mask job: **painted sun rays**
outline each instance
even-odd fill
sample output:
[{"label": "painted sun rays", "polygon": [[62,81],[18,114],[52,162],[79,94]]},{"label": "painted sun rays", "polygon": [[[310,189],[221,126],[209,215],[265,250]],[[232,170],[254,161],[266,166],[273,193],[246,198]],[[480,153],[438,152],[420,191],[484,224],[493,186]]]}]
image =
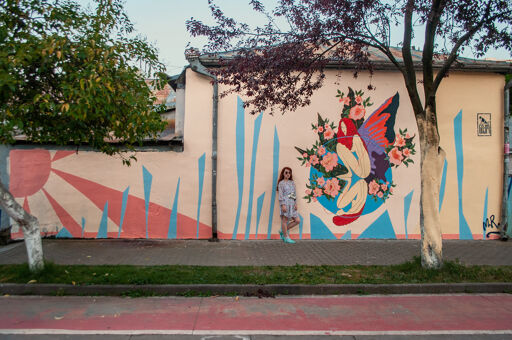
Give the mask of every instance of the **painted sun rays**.
[{"label": "painted sun rays", "polygon": [[[142,165],[142,178],[144,193],[144,199],[129,194],[130,189],[129,185],[124,191],[112,189],[95,182],[52,168],[52,172],[76,189],[93,203],[101,212],[100,222],[97,231],[85,232],[85,218],[82,216],[82,225],[78,224],[72,216],[44,189],[42,190],[63,226],[56,237],[93,237],[100,238],[113,237],[122,238],[206,238],[211,237],[211,227],[178,213],[178,200],[181,180],[179,177],[176,186],[176,190],[172,204],[172,209],[167,208],[150,201],[153,176],[147,168]],[[205,153],[198,160],[198,177],[204,177]],[[198,220],[200,215],[202,185],[199,185],[198,206]],[[108,230],[111,222],[119,227],[116,231]]]}]

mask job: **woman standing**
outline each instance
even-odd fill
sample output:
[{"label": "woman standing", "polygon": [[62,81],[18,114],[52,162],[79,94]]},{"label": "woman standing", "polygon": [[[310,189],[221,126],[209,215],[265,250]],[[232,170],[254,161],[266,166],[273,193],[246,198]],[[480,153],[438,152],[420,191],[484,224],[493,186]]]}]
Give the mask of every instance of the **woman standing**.
[{"label": "woman standing", "polygon": [[279,192],[279,196],[281,223],[280,238],[286,243],[292,244],[296,242],[290,239],[288,231],[300,223],[297,210],[296,197],[296,189],[293,181],[292,170],[288,167],[284,167],[281,172],[276,190]]}]

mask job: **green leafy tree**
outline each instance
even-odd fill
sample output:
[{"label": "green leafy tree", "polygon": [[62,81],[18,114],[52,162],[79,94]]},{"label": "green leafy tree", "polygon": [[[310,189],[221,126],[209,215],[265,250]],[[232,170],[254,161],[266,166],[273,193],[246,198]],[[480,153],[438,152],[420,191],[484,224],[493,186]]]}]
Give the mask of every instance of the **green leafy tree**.
[{"label": "green leafy tree", "polygon": [[[124,163],[129,165],[134,156],[128,152],[148,138],[154,138],[165,126],[160,117],[159,110],[153,106],[154,99],[145,78],[149,76],[155,80],[155,88],[161,88],[164,84],[164,67],[158,60],[157,52],[144,38],[135,35],[133,26],[124,11],[122,0],[96,0],[93,8],[84,9],[72,0],[1,0],[0,5],[0,140],[1,144],[15,144],[17,136],[25,136],[30,142],[80,146],[85,145],[109,155],[120,155]],[[30,269],[34,271],[43,269],[43,257],[38,220],[21,208],[7,189],[0,183],[0,204],[5,212],[20,225],[24,233]]]}]

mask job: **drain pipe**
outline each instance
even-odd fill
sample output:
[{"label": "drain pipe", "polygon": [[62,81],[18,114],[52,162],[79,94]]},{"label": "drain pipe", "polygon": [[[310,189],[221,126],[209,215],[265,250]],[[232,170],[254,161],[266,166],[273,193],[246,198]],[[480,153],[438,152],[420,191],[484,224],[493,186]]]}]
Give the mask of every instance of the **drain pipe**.
[{"label": "drain pipe", "polygon": [[217,162],[217,141],[218,105],[218,83],[217,78],[204,67],[199,60],[199,55],[200,54],[188,51],[188,54],[186,51],[186,57],[190,64],[191,69],[196,72],[212,79],[213,81],[213,97],[212,120],[212,237],[209,241],[218,241],[217,228]]},{"label": "drain pipe", "polygon": [[510,90],[512,87],[512,79],[505,85],[504,92],[504,141],[505,145],[504,160],[503,188],[502,201],[501,222],[500,229],[500,235],[502,240],[507,240],[508,238],[512,238],[512,229],[508,222],[509,218],[508,213],[508,193],[509,189],[508,187],[510,167],[510,135],[509,137],[510,129]]}]

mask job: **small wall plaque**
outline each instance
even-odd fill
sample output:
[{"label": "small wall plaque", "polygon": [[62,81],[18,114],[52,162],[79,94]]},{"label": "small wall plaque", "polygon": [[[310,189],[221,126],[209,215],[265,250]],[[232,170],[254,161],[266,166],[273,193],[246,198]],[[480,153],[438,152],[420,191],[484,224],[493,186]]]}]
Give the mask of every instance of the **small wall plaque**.
[{"label": "small wall plaque", "polygon": [[477,113],[477,128],[478,136],[491,136],[491,113]]}]

